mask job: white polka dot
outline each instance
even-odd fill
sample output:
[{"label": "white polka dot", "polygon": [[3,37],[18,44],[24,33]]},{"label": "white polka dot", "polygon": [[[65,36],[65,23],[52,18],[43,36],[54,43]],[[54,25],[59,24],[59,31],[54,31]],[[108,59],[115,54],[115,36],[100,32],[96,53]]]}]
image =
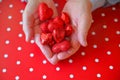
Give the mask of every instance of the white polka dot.
[{"label": "white polka dot", "polygon": [[19,60],[15,62],[17,63],[15,64],[20,65],[21,63],[21,61]]},{"label": "white polka dot", "polygon": [[23,13],[25,11],[22,9],[21,8],[20,13]]},{"label": "white polka dot", "polygon": [[0,0],[0,4],[2,1],[3,0]]},{"label": "white polka dot", "polygon": [[8,19],[12,19],[12,16],[8,16]]},{"label": "white polka dot", "polygon": [[10,3],[9,8],[13,8],[13,4],[11,4]]},{"label": "white polka dot", "polygon": [[31,40],[30,43],[33,44],[34,44],[34,40]]},{"label": "white polka dot", "polygon": [[105,15],[105,13],[101,13],[101,16],[104,17]]},{"label": "white polka dot", "polygon": [[68,61],[69,63],[73,63],[73,59],[69,59]]},{"label": "white polka dot", "polygon": [[60,67],[56,67],[56,71],[60,71]]},{"label": "white polka dot", "polygon": [[9,27],[7,27],[6,31],[9,32],[11,31],[11,28]]},{"label": "white polka dot", "polygon": [[18,36],[20,38],[24,35],[21,33],[19,33]]},{"label": "white polka dot", "polygon": [[47,79],[47,76],[45,74],[41,77],[44,79]]},{"label": "white polka dot", "polygon": [[75,77],[73,76],[75,75],[71,74],[69,76],[71,79]]},{"label": "white polka dot", "polygon": [[23,50],[21,49],[23,48],[19,46],[17,49],[19,51]]},{"label": "white polka dot", "polygon": [[42,63],[45,64],[48,62],[45,60],[44,59]]},{"label": "white polka dot", "polygon": [[29,68],[29,71],[32,72],[33,72],[34,69],[33,68]]},{"label": "white polka dot", "polygon": [[4,58],[8,58],[8,54],[4,54]]},{"label": "white polka dot", "polygon": [[118,44],[118,47],[120,47],[120,44]]},{"label": "white polka dot", "polygon": [[55,3],[55,6],[58,7],[58,3]]},{"label": "white polka dot", "polygon": [[85,52],[81,52],[81,55],[84,56],[87,54]]},{"label": "white polka dot", "polygon": [[97,48],[97,45],[95,44],[94,43],[93,48]]},{"label": "white polka dot", "polygon": [[113,12],[115,10],[117,9],[114,7],[112,7]]},{"label": "white polka dot", "polygon": [[107,43],[109,40],[109,38],[106,37],[105,40]]},{"label": "white polka dot", "polygon": [[84,66],[82,68],[84,71],[88,69],[86,68],[88,67]]},{"label": "white polka dot", "polygon": [[19,24],[22,25],[23,25],[23,21],[20,21]]},{"label": "white polka dot", "polygon": [[102,26],[104,30],[105,29],[107,28],[107,25],[104,25]]},{"label": "white polka dot", "polygon": [[107,51],[107,55],[111,55],[111,51]]},{"label": "white polka dot", "polygon": [[116,18],[115,17],[114,22],[118,22],[118,19]]},{"label": "white polka dot", "polygon": [[15,76],[15,80],[19,80],[21,78],[19,76]]},{"label": "white polka dot", "polygon": [[11,41],[7,40],[6,39],[5,44],[9,44],[10,42]]},{"label": "white polka dot", "polygon": [[95,62],[98,63],[99,61],[99,59],[97,58],[95,58]]},{"label": "white polka dot", "polygon": [[5,69],[4,67],[2,70],[3,73],[6,73],[7,71],[6,67]]},{"label": "white polka dot", "polygon": [[99,74],[98,72],[97,77],[100,78],[101,76],[100,72]]},{"label": "white polka dot", "polygon": [[116,34],[119,35],[120,35],[120,31],[116,31]]},{"label": "white polka dot", "polygon": [[96,31],[95,33],[94,31],[90,34],[95,35],[96,35]]},{"label": "white polka dot", "polygon": [[113,70],[114,67],[111,65],[109,67],[110,70]]},{"label": "white polka dot", "polygon": [[30,53],[30,56],[31,58],[34,57],[34,53]]}]

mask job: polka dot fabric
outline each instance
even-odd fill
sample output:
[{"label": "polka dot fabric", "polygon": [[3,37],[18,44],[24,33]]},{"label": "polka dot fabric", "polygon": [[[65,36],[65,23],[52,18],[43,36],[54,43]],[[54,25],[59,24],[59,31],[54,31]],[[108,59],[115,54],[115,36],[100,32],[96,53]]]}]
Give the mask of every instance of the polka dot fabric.
[{"label": "polka dot fabric", "polygon": [[[11,0],[0,0],[0,80],[120,80],[120,75],[119,77],[120,69],[120,14],[119,16],[120,10],[120,5],[119,3],[110,7],[106,8],[101,8],[93,12],[93,22],[90,30],[88,34],[88,43],[89,45],[85,48],[81,47],[76,53],[76,54],[72,56],[68,59],[61,61],[56,65],[51,65],[46,59],[37,46],[32,39],[30,43],[26,43],[25,40],[25,36],[22,30],[22,14],[24,10],[26,3],[22,0],[15,0],[17,1]],[[61,11],[64,5],[65,1],[63,0],[55,0],[55,4],[59,12]]]}]

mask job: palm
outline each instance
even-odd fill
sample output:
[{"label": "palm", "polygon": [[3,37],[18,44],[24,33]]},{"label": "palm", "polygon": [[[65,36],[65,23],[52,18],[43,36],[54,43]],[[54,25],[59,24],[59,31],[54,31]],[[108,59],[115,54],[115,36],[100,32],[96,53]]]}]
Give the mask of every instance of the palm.
[{"label": "palm", "polygon": [[72,36],[71,37],[71,43],[72,47],[66,52],[62,52],[58,54],[58,59],[62,60],[67,58],[74,54],[80,47],[80,43],[82,46],[87,46],[86,39],[87,33],[90,27],[91,23],[91,19],[92,19],[91,15],[91,11],[89,10],[90,6],[86,4],[85,0],[82,1],[84,2],[79,1],[81,0],[77,1],[78,0],[74,1],[70,0],[65,4],[63,11],[67,13],[68,13],[71,19],[72,25],[73,23],[74,32]]},{"label": "palm", "polygon": [[55,53],[54,56],[50,49],[47,45],[42,45],[40,42],[40,29],[39,25],[40,27],[40,22],[37,10],[38,8],[38,6],[40,2],[44,2],[48,4],[50,8],[51,7],[52,8],[54,13],[53,17],[55,17],[57,15],[57,11],[54,5],[54,2],[51,0],[47,1],[49,0],[34,0],[36,1],[30,0],[30,2],[28,2],[28,3],[23,14],[23,30],[25,34],[26,38],[26,41],[31,41],[29,40],[34,39],[36,43],[41,50],[42,52],[49,61],[54,64],[57,63],[58,59],[57,61],[57,57]]}]

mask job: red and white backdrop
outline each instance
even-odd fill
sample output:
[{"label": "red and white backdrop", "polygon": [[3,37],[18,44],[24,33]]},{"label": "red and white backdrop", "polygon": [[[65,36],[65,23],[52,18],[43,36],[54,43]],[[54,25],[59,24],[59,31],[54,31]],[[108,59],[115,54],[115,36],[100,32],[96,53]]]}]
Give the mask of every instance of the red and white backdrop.
[{"label": "red and white backdrop", "polygon": [[[56,65],[51,65],[46,59],[32,39],[30,43],[25,43],[25,36],[22,30],[22,14],[26,5],[26,3],[22,0],[0,0],[0,80],[120,80],[120,5],[119,3],[110,7],[105,8],[101,8],[93,12],[93,22],[90,30],[88,36],[88,43],[89,45],[85,48],[81,47],[78,52],[74,55],[67,59],[63,61],[61,61]],[[59,12],[61,11],[64,5],[65,1],[63,0],[55,0],[55,4]]]}]

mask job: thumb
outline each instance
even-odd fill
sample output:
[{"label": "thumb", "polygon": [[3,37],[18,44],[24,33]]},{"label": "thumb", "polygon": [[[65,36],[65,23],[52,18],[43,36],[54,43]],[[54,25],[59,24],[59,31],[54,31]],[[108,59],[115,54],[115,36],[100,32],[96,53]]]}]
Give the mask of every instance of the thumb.
[{"label": "thumb", "polygon": [[23,20],[23,30],[25,34],[26,38],[26,41],[30,41],[30,40],[33,36],[33,32],[34,22],[35,18],[34,20],[35,7],[32,7],[35,5],[28,3],[27,4],[25,8],[25,10],[22,16]]},{"label": "thumb", "polygon": [[90,27],[91,26],[92,16],[87,14],[86,16],[85,14],[80,17],[82,18],[79,18],[78,23],[78,40],[82,46],[86,47],[87,45],[87,34]]}]

